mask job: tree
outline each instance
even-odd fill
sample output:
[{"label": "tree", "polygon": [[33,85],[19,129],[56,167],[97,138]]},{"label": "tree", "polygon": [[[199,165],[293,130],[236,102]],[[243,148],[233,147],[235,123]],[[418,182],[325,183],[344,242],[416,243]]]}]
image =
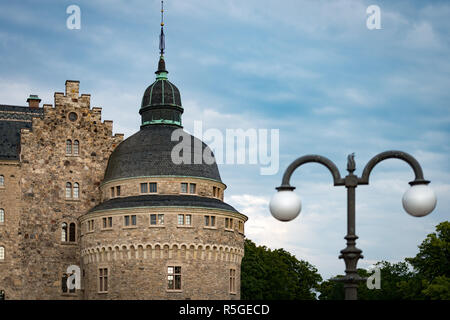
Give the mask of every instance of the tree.
[{"label": "tree", "polygon": [[[383,261],[375,265],[380,268],[381,274],[381,289],[377,290],[369,290],[364,282],[360,283],[358,287],[358,299],[363,300],[393,300],[404,299],[413,300],[436,299],[450,299],[450,223],[446,221],[436,226],[436,233],[429,234],[419,247],[419,253],[413,258],[406,258],[404,262],[394,263]],[[321,283],[319,299],[330,300],[337,300],[344,299],[343,283],[328,280]],[[358,274],[363,277],[371,276],[366,270],[358,269]]]},{"label": "tree", "polygon": [[322,279],[315,267],[303,260],[299,260],[288,252],[282,249],[271,250],[264,246],[257,246],[252,241],[247,239],[245,242],[245,254],[242,261],[241,272],[241,298],[245,300],[281,300],[304,299],[315,299],[315,290],[317,290]]},{"label": "tree", "polygon": [[419,247],[419,253],[413,258],[406,258],[405,260],[411,264],[416,271],[428,281],[431,282],[437,277],[441,276],[450,277],[450,221],[445,221],[436,226],[436,232],[429,234]]}]

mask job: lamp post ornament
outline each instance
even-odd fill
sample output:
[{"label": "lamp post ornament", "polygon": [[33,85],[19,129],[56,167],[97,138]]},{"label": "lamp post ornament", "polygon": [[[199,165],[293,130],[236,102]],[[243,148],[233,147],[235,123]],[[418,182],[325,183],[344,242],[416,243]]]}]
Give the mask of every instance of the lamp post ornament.
[{"label": "lamp post ornament", "polygon": [[292,191],[296,188],[291,186],[289,182],[292,174],[297,168],[306,163],[312,162],[319,163],[328,168],[332,175],[334,186],[345,186],[347,189],[347,223],[346,248],[342,249],[339,258],[344,260],[346,266],[345,270],[346,276],[335,280],[344,282],[345,300],[356,300],[358,283],[366,279],[360,277],[357,272],[357,266],[358,260],[363,258],[362,251],[356,247],[356,241],[358,238],[355,233],[355,190],[358,185],[369,185],[369,176],[375,165],[384,160],[392,158],[400,159],[408,163],[414,171],[415,179],[408,183],[412,186],[404,195],[402,199],[403,207],[410,215],[418,217],[425,216],[435,209],[437,200],[433,191],[428,185],[430,181],[424,179],[422,168],[416,159],[409,154],[401,151],[387,151],[379,154],[372,158],[366,165],[363,170],[361,177],[358,177],[353,173],[356,168],[354,157],[354,153],[348,156],[347,167],[348,175],[342,179],[339,171],[334,163],[327,158],[319,155],[308,155],[298,158],[288,166],[283,176],[281,186],[276,188],[278,191],[272,198],[269,205],[272,215],[277,219],[281,221],[290,221],[297,217],[301,210],[301,199]]}]

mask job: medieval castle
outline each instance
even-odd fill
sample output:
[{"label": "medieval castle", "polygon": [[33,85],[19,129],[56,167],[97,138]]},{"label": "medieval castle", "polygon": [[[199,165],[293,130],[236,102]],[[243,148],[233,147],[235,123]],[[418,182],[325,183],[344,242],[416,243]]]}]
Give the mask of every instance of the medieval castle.
[{"label": "medieval castle", "polygon": [[[79,81],[66,81],[65,93],[55,92],[54,106],[45,104],[41,108],[38,96],[30,95],[27,106],[0,105],[0,297],[8,299],[240,299],[240,266],[244,251],[244,227],[247,217],[223,201],[225,185],[222,181],[216,163],[173,163],[170,153],[178,142],[171,139],[172,133],[182,127],[182,107],[179,89],[168,80],[163,54],[165,37],[161,26],[161,53],[155,82],[145,90],[139,112],[142,118],[140,130],[125,140],[122,134],[112,134],[112,121],[101,121],[101,108],[90,107],[90,94],[79,94]],[[196,138],[184,132],[184,136],[191,140],[191,157],[210,148]]]}]

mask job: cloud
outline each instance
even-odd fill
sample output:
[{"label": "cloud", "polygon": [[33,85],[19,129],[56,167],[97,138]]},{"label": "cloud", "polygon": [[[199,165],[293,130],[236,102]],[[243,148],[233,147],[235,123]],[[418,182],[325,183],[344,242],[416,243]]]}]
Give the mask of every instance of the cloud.
[{"label": "cloud", "polygon": [[[267,205],[287,165],[297,157],[307,154],[321,154],[333,160],[345,176],[347,154],[356,151],[357,175],[371,157],[384,150],[395,149],[407,151],[418,159],[438,196],[437,210],[423,219],[414,219],[403,212],[401,198],[414,174],[407,164],[395,160],[383,162],[373,170],[370,185],[357,187],[357,242],[369,262],[361,260],[361,267],[378,260],[397,261],[416,253],[418,245],[439,221],[448,219],[450,205],[449,128],[450,44],[448,40],[450,6],[443,2],[426,3],[386,2],[381,6],[382,30],[368,30],[365,25],[367,2],[354,0],[320,1],[255,1],[174,0],[166,2],[166,59],[170,79],[180,90],[184,109],[183,122],[186,130],[193,132],[194,120],[202,120],[204,129],[253,128],[280,129],[280,171],[272,176],[261,176],[257,165],[220,165],[222,179],[228,186],[224,199],[249,217],[245,232],[250,239],[273,248],[282,247],[317,266],[325,277],[344,272],[344,263],[338,260],[339,251],[345,247],[346,221],[346,189],[332,186],[331,176],[325,167],[310,163],[297,170],[291,180],[303,202],[303,211],[297,219],[289,223],[278,222],[270,214]],[[143,92],[154,80],[158,57],[159,1],[98,0],[80,2],[83,18],[80,33],[65,29],[65,5],[47,1],[31,4],[1,4],[0,59],[0,103],[24,105],[28,94],[39,94],[44,103],[53,103],[53,91],[63,91],[65,79],[80,79],[81,92],[91,94],[92,106],[102,107],[103,119],[114,120],[114,131],[125,133],[126,137],[139,130],[140,118],[138,112]]]}]

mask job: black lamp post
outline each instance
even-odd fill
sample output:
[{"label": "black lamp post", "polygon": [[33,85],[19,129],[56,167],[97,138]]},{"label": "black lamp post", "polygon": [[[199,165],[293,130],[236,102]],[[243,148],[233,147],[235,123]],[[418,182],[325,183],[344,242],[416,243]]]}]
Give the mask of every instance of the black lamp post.
[{"label": "black lamp post", "polygon": [[409,183],[411,187],[404,195],[402,200],[404,209],[413,216],[419,217],[427,215],[434,210],[437,201],[434,192],[428,185],[430,181],[424,180],[422,169],[416,159],[407,153],[399,151],[387,151],[379,154],[372,158],[367,164],[364,169],[361,177],[354,175],[355,168],[354,153],[348,156],[347,169],[349,173],[345,178],[341,178],[340,173],[335,164],[327,158],[319,155],[307,155],[299,158],[290,164],[283,176],[282,185],[276,188],[278,191],[272,198],[270,202],[270,211],[275,218],[281,221],[288,221],[292,220],[300,213],[301,207],[301,203],[300,198],[292,191],[296,188],[289,184],[290,178],[292,174],[297,168],[306,163],[313,162],[319,163],[328,168],[333,177],[334,186],[345,186],[347,189],[347,234],[345,238],[347,241],[347,247],[341,251],[340,259],[344,259],[346,267],[345,271],[346,275],[340,280],[344,282],[345,296],[345,300],[357,300],[357,283],[363,280],[357,273],[357,264],[359,259],[363,258],[362,251],[356,247],[355,220],[355,190],[358,185],[369,185],[369,176],[374,166],[385,159],[396,158],[406,161],[412,168],[415,174],[415,180]]}]

